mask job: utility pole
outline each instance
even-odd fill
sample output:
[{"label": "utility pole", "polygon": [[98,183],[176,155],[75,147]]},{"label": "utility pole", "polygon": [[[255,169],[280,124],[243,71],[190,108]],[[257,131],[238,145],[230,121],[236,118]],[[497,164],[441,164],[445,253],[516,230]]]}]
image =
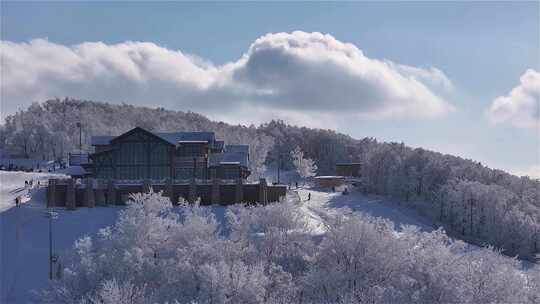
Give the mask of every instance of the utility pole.
[{"label": "utility pole", "polygon": [[277,183],[280,184],[280,173],[282,162],[282,157],[281,152],[278,157],[278,179]]},{"label": "utility pole", "polygon": [[82,152],[82,126],[81,122],[77,122],[77,124],[76,124],[79,129],[80,133],[79,140],[79,150],[81,154]]}]

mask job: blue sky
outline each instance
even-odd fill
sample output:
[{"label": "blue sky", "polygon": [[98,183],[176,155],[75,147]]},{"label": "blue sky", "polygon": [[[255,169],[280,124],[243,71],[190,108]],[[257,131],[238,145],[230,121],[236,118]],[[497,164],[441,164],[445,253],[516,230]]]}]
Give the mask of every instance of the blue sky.
[{"label": "blue sky", "polygon": [[[14,48],[35,39],[46,39],[50,43],[68,48],[87,42],[102,42],[107,46],[133,41],[150,42],[162,48],[191,55],[204,65],[219,66],[232,62],[241,65],[240,59],[257,39],[268,33],[317,32],[330,35],[339,42],[352,44],[368,58],[426,70],[436,68],[452,83],[452,90],[442,90],[426,85],[432,93],[455,109],[434,117],[415,116],[413,112],[421,112],[424,100],[400,101],[414,103],[415,107],[407,109],[407,115],[385,115],[373,119],[361,105],[356,111],[354,102],[335,105],[359,114],[353,118],[336,110],[326,116],[326,107],[304,115],[297,109],[309,109],[310,103],[299,96],[312,96],[307,94],[280,96],[285,103],[269,98],[263,98],[272,107],[284,107],[288,115],[275,114],[276,118],[292,118],[290,122],[312,126],[335,128],[354,137],[374,136],[382,140],[403,141],[407,144],[476,159],[487,165],[521,173],[538,165],[538,128],[517,126],[510,118],[488,120],[486,112],[498,97],[509,96],[512,89],[520,86],[520,79],[528,69],[539,71],[539,2],[496,3],[429,2],[341,3],[128,3],[2,2],[2,41],[11,43],[8,47]],[[27,101],[52,94],[86,98],[98,98],[114,102],[138,100],[136,96],[113,94],[95,95],[78,89],[84,96],[75,96],[72,85],[58,85],[52,80],[61,76],[53,75],[45,82],[56,89],[33,94],[2,96],[2,112],[8,114]],[[164,107],[182,110],[192,110],[231,122],[257,122],[274,117],[263,109],[246,121],[245,108],[253,105],[246,102],[237,114],[199,108],[188,102],[163,102]],[[251,60],[247,60],[248,69],[238,75],[249,78],[249,83],[261,90],[272,90],[257,81],[268,81],[265,77],[254,79],[253,69],[249,69]],[[209,95],[225,100],[239,96],[225,90],[218,90]],[[311,68],[303,62],[293,66],[321,73],[320,69]],[[323,75],[314,75],[313,80],[325,79]],[[205,76],[201,76],[198,83],[206,83]],[[325,85],[324,81],[312,86],[317,88]],[[161,105],[159,101],[153,100],[151,105]],[[264,64],[277,64],[267,59]],[[31,91],[27,87],[18,91]],[[298,108],[289,104],[297,102]],[[6,100],[11,97],[17,103]]]}]

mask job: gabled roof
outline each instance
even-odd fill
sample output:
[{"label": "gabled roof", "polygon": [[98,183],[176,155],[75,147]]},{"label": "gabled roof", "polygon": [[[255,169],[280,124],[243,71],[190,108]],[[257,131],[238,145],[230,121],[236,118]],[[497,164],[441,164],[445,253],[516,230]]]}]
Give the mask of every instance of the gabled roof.
[{"label": "gabled roof", "polygon": [[123,137],[131,135],[133,133],[137,132],[141,132],[156,138],[160,140],[170,144],[170,142],[169,142],[157,135],[153,132],[147,130],[140,127],[136,127],[118,136],[114,137],[111,141],[111,143],[113,143]]},{"label": "gabled roof", "polygon": [[214,132],[151,132],[139,127],[137,127],[129,131],[118,136],[91,136],[91,145],[108,145],[115,139],[122,136],[132,132],[137,129],[139,129],[145,132],[153,135],[175,146],[179,141],[202,141],[211,142],[215,141],[215,136]]},{"label": "gabled roof", "polygon": [[111,140],[116,136],[92,136],[90,140],[90,144],[94,146],[99,145],[109,145]]},{"label": "gabled roof", "polygon": [[225,149],[227,151],[225,152],[238,153],[244,153],[249,154],[249,146],[247,145],[227,145]]},{"label": "gabled roof", "polygon": [[221,164],[226,164],[237,163],[244,167],[248,167],[248,154],[244,153],[234,152],[226,152],[222,153],[216,154],[211,154],[209,158],[209,165],[210,167],[214,166],[218,166]]},{"label": "gabled roof", "polygon": [[156,132],[152,133],[172,144],[176,145],[178,142],[183,141],[187,142],[191,141],[191,142],[195,141],[199,142],[200,141],[212,142],[215,140],[215,136],[214,132]]}]

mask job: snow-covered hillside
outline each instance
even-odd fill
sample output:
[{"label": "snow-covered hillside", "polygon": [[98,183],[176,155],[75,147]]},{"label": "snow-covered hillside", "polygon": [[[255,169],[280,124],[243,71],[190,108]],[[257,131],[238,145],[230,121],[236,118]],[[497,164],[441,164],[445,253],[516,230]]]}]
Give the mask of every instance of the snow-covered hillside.
[{"label": "snow-covered hillside", "polygon": [[[34,187],[19,208],[14,207],[14,197],[28,192],[24,188],[24,180],[45,181],[51,174],[0,172],[1,185],[0,189],[1,259],[1,303],[22,303],[35,302],[33,291],[47,287],[49,271],[48,264],[49,243],[48,236],[48,220],[45,216],[45,189]],[[340,191],[334,193],[307,187],[291,191],[288,198],[300,209],[301,216],[313,234],[322,235],[327,231],[329,219],[339,214],[353,215],[360,213],[389,220],[399,230],[402,225],[411,225],[419,227],[420,231],[430,232],[434,230],[433,224],[418,215],[409,209],[402,207],[396,202],[388,201],[383,197],[369,196],[353,191],[348,195],[342,195]],[[72,211],[58,208],[59,218],[53,222],[53,244],[54,252],[59,255],[60,263],[64,263],[66,254],[73,246],[76,240],[86,235],[94,235],[101,228],[114,224],[122,207],[108,206],[110,207],[82,208]],[[224,232],[225,207],[211,207],[210,209],[220,223]]]},{"label": "snow-covered hillside", "polygon": [[[292,191],[298,193],[302,208],[311,227],[318,233],[324,233],[325,219],[329,216],[340,214],[361,213],[375,217],[379,217],[390,220],[398,230],[403,225],[413,225],[418,227],[423,231],[432,231],[434,227],[430,221],[418,215],[413,211],[407,208],[400,207],[398,203],[379,196],[369,195],[365,195],[356,191],[351,191],[348,195],[344,195],[340,192],[331,192],[318,189],[302,187]],[[311,194],[311,198],[308,202],[308,194]]]},{"label": "snow-covered hillside", "polygon": [[[1,265],[0,280],[1,284],[0,303],[34,303],[31,290],[36,290],[47,286],[49,273],[48,262],[49,255],[48,220],[45,216],[45,188],[36,188],[37,180],[45,183],[52,174],[13,172],[0,171],[0,207]],[[72,211],[58,209],[59,215],[58,219],[53,222],[53,243],[54,253],[59,254],[61,263],[65,250],[72,247],[76,239],[87,234],[94,234],[98,229],[114,223],[119,208],[113,207],[91,209],[83,208]],[[34,188],[30,190],[30,195],[24,188],[25,180],[34,180]],[[19,208],[15,207],[14,198],[18,195],[24,195],[23,203]]]}]

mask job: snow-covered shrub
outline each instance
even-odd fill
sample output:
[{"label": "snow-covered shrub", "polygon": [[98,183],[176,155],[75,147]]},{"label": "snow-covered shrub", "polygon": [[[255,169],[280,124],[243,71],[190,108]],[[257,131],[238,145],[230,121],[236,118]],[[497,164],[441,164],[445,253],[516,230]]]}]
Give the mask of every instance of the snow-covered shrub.
[{"label": "snow-covered shrub", "polygon": [[539,298],[540,272],[537,268],[527,274],[517,270],[517,262],[490,248],[466,249],[463,243],[450,240],[443,231],[421,232],[415,227],[403,227],[398,234],[392,224],[385,220],[359,215],[339,215],[329,220],[328,231],[322,236],[314,236],[307,228],[299,205],[291,202],[261,206],[231,206],[226,210],[225,223],[220,223],[209,208],[193,204],[186,204],[173,208],[169,200],[159,193],[134,194],[114,226],[102,229],[96,238],[84,237],[75,242],[72,263],[64,269],[62,278],[53,282],[42,299],[51,303],[124,303],[128,304],[151,303],[536,303]]},{"label": "snow-covered shrub", "polygon": [[349,218],[338,217],[329,230],[317,249],[312,267],[307,273],[303,281],[303,287],[306,291],[305,296],[311,301],[324,303],[333,302],[343,303],[354,300],[382,300],[395,275],[399,274],[401,268],[400,259],[402,252],[400,245],[393,236],[394,230],[390,222],[384,220],[361,216],[353,216]]},{"label": "snow-covered shrub", "polygon": [[94,294],[88,295],[81,299],[80,304],[143,304],[147,302],[145,295],[145,287],[140,288],[129,282],[125,282],[120,285],[115,278],[104,282]]}]

